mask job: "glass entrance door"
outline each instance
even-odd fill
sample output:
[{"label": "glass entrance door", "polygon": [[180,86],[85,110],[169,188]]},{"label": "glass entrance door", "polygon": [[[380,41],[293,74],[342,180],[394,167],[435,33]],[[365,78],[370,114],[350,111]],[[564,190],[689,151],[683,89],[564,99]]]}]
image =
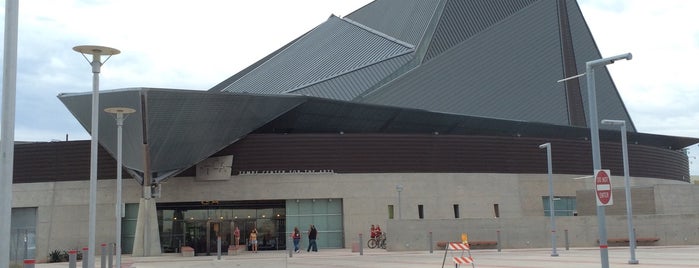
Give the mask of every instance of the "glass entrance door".
[{"label": "glass entrance door", "polygon": [[231,229],[231,220],[226,220],[224,221],[207,221],[207,247],[206,252],[210,255],[217,254],[218,250],[217,248],[218,242],[218,238],[221,237],[221,252],[226,255],[228,247],[231,243],[232,230]]}]

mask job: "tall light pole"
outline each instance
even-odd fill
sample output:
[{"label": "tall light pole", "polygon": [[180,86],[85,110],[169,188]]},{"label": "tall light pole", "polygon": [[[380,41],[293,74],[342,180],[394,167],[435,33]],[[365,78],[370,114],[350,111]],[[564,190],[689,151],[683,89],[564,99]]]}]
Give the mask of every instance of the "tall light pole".
[{"label": "tall light pole", "polygon": [[555,217],[554,200],[553,202],[554,196],[553,184],[552,173],[552,164],[551,147],[551,143],[540,144],[539,147],[541,149],[546,149],[547,154],[548,174],[549,201],[550,218],[551,232],[551,236],[552,250],[551,257],[556,257],[560,255],[556,252],[556,232]]},{"label": "tall light pole", "polygon": [[12,194],[14,152],[16,96],[17,58],[18,22],[18,0],[7,0],[5,6],[4,47],[2,93],[2,105],[0,133],[0,235],[0,263],[0,267],[9,267],[11,227]]},{"label": "tall light pole", "polygon": [[[88,267],[94,267],[95,259],[95,236],[96,214],[96,199],[97,177],[97,163],[98,141],[98,128],[99,106],[99,75],[102,64],[101,59],[102,54],[108,56],[105,62],[113,55],[120,54],[119,50],[108,47],[87,45],[73,47],[73,50],[82,54],[91,66],[93,75],[92,107],[91,114],[91,138],[90,183],[89,218],[88,255],[84,256],[88,261]],[[92,62],[84,55],[86,55],[92,55]]]},{"label": "tall light pole", "polygon": [[402,219],[401,210],[401,193],[403,189],[403,185],[398,184],[397,186],[396,184],[396,188],[398,195],[398,219]]},{"label": "tall light pole", "polygon": [[636,241],[632,217],[632,204],[630,187],[629,176],[628,151],[627,135],[626,124],[624,120],[614,120],[604,119],[600,123],[617,126],[620,126],[621,132],[623,163],[624,175],[625,189],[626,201],[627,223],[630,246],[630,258],[628,262],[630,264],[637,264],[640,262],[636,259],[635,254]]},{"label": "tall light pole", "polygon": [[116,208],[115,219],[116,229],[115,233],[116,239],[116,257],[115,266],[119,268],[121,267],[121,220],[123,216],[122,209],[123,209],[122,200],[122,127],[126,115],[136,112],[133,108],[118,107],[106,108],[104,112],[115,114],[117,129],[117,175],[116,182],[117,186],[116,201]]},{"label": "tall light pole", "polygon": [[[611,57],[594,60],[586,62],[586,70],[588,93],[589,116],[590,132],[592,148],[593,172],[601,169],[601,161],[599,139],[599,133],[597,109],[596,100],[597,102],[596,93],[594,71],[594,67],[608,65],[614,63],[615,61],[624,59],[628,60],[632,59],[632,53],[627,53]],[[608,250],[606,226],[605,211],[604,206],[598,206],[597,207],[600,252],[602,268],[609,268]]]}]

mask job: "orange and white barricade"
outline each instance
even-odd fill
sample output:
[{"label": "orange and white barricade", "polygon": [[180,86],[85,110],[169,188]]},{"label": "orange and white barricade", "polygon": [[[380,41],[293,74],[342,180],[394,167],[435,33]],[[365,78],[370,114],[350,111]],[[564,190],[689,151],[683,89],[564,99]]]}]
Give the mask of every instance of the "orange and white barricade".
[{"label": "orange and white barricade", "polygon": [[456,242],[449,242],[445,249],[445,253],[442,268],[443,268],[446,258],[447,252],[451,252],[451,256],[456,268],[460,267],[463,264],[471,264],[471,266],[475,268],[474,260],[470,252],[470,246],[468,243],[467,236],[464,232],[462,235],[462,243]]}]

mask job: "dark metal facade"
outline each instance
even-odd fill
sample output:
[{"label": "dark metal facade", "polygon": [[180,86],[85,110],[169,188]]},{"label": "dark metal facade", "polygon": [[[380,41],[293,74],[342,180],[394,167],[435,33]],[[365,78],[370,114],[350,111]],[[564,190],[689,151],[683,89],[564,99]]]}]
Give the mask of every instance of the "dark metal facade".
[{"label": "dark metal facade", "polygon": [[[254,134],[218,153],[218,155],[234,155],[233,174],[249,172],[282,172],[331,170],[336,173],[487,173],[546,174],[546,152],[539,149],[538,145],[547,142],[552,142],[553,167],[556,174],[592,174],[591,147],[589,142],[559,139],[451,135],[362,134]],[[630,176],[645,177],[685,181],[689,180],[687,157],[684,152],[631,144],[629,148]],[[621,148],[619,143],[603,142],[601,153],[604,168],[612,170],[612,175],[623,176]]]},{"label": "dark metal facade", "polygon": [[[546,154],[537,146],[545,142],[552,142],[553,165],[555,174],[592,174],[590,143],[584,140],[550,139],[526,137],[508,137],[416,134],[253,134],[215,154],[218,155],[234,155],[233,176],[242,172],[256,172],[331,171],[337,173],[489,173],[546,174]],[[26,183],[89,180],[89,141],[40,143],[18,144],[15,150],[14,183]],[[631,176],[689,181],[688,160],[682,151],[671,150],[648,146],[629,144],[629,164]],[[623,171],[620,143],[602,142],[601,154],[603,167],[612,170],[612,175],[621,176]],[[98,179],[114,179],[116,175],[116,161],[101,147],[99,153]],[[195,176],[194,167],[183,172],[179,176]]]}]

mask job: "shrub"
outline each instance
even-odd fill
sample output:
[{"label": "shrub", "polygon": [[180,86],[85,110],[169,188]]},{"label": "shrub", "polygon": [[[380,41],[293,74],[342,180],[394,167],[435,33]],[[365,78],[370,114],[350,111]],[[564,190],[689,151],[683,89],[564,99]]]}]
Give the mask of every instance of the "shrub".
[{"label": "shrub", "polygon": [[49,251],[48,261],[49,263],[60,262],[64,262],[68,260],[68,255],[66,251],[56,249],[50,252]]}]

